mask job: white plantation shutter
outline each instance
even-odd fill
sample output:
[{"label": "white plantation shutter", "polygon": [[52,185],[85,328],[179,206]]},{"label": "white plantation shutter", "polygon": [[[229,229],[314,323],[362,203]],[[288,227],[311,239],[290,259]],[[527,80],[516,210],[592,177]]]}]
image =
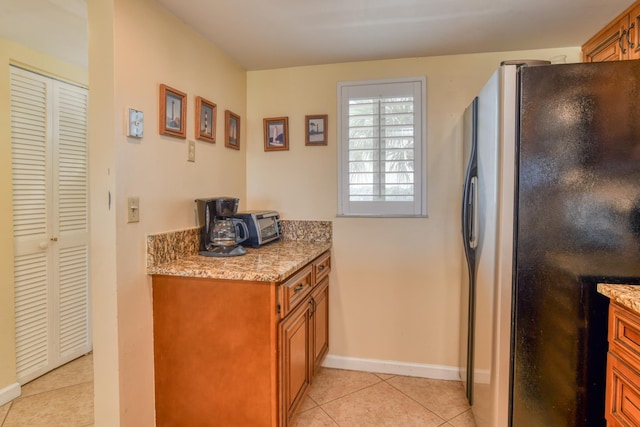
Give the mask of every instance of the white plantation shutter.
[{"label": "white plantation shutter", "polygon": [[24,383],[68,361],[91,350],[88,282],[88,205],[87,90],[11,66],[11,141],[12,145],[16,339],[18,382]]},{"label": "white plantation shutter", "polygon": [[426,78],[393,80],[340,83],[338,87],[340,144],[339,153],[339,214],[365,216],[426,216],[426,166],[425,109],[424,105]]}]

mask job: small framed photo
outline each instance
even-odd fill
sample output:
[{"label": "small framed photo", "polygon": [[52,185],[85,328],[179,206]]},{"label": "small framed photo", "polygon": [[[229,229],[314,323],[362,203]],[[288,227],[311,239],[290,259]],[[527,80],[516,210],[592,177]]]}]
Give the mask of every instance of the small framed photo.
[{"label": "small framed photo", "polygon": [[305,115],[306,129],[306,135],[305,146],[328,145],[327,137],[328,115]]},{"label": "small framed photo", "polygon": [[195,132],[195,138],[213,143],[215,143],[216,133],[216,126],[217,108],[216,104],[198,96],[196,99]]},{"label": "small framed photo", "polygon": [[160,84],[160,107],[159,133],[162,135],[168,135],[186,139],[186,121],[185,123],[187,109],[186,102],[186,94],[180,91],[163,84]]},{"label": "small framed photo", "polygon": [[239,116],[228,110],[225,110],[225,147],[226,147],[238,150],[240,149],[240,116]]},{"label": "small framed photo", "polygon": [[269,118],[263,119],[264,127],[264,151],[276,151],[289,150],[288,123],[288,117],[279,117],[275,118]]}]

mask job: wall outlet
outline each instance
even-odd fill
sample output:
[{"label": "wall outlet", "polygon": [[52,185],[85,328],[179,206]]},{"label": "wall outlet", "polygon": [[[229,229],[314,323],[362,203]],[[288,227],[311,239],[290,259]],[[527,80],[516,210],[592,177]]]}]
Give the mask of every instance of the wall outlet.
[{"label": "wall outlet", "polygon": [[130,223],[135,222],[139,222],[140,214],[140,210],[139,197],[129,197],[127,207],[128,213],[127,222]]},{"label": "wall outlet", "polygon": [[188,161],[193,162],[195,162],[195,141],[193,140],[188,140]]}]

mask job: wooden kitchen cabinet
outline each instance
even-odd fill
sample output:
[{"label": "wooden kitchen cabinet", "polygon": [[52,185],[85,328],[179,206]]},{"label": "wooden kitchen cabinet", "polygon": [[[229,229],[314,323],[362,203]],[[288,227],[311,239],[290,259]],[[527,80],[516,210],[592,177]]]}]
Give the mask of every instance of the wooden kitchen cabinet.
[{"label": "wooden kitchen cabinet", "polygon": [[609,311],[609,352],[607,356],[607,366],[605,416],[608,427],[621,426],[640,426],[640,316],[615,303],[611,303]]},{"label": "wooden kitchen cabinet", "polygon": [[329,281],[328,277],[321,281],[311,295],[313,305],[312,322],[311,326],[313,333],[312,352],[313,360],[312,367],[315,373],[320,368],[322,361],[328,352],[329,344]]},{"label": "wooden kitchen cabinet", "polygon": [[311,323],[313,308],[312,300],[309,298],[281,323],[280,328],[281,356],[281,369],[283,415],[282,425],[288,425],[298,406],[304,397],[310,384],[313,372],[312,367],[312,345],[313,335]]},{"label": "wooden kitchen cabinet", "polygon": [[640,58],[640,35],[638,30],[640,25],[640,1],[639,0],[627,9],[620,15],[583,45],[582,49],[584,62],[598,62],[634,59]]},{"label": "wooden kitchen cabinet", "polygon": [[[329,339],[328,319],[329,311],[329,284],[330,258],[329,253],[325,253],[312,263],[313,279],[313,289],[309,296],[297,305],[296,309],[281,322],[279,333],[279,341],[282,345],[281,352],[282,409],[282,426],[289,425],[297,409],[328,351]],[[306,288],[300,286],[305,282],[300,280],[301,273],[289,281],[289,285],[282,288],[286,290],[282,295],[288,295],[286,289],[301,289],[297,292],[301,292]],[[306,277],[306,271],[301,275]]]},{"label": "wooden kitchen cabinet", "polygon": [[157,426],[254,426],[285,427],[290,424],[313,379],[314,374],[328,351],[329,275],[331,259],[328,250],[281,282],[268,282],[157,275],[153,277],[154,352]]}]

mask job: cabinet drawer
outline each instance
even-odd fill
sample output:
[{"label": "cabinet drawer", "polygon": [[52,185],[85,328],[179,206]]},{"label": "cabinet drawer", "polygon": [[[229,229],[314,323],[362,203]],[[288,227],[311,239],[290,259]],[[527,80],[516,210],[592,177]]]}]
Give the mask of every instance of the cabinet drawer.
[{"label": "cabinet drawer", "polygon": [[640,390],[637,385],[640,384],[640,377],[638,373],[609,351],[607,358],[606,401],[605,419],[606,417],[608,427],[621,426],[636,426],[640,425]]},{"label": "cabinet drawer", "polygon": [[300,302],[309,294],[313,287],[313,272],[312,265],[308,265],[280,286],[281,304],[281,314],[282,318],[286,317],[291,311],[295,309]]},{"label": "cabinet drawer", "polygon": [[610,350],[624,359],[636,370],[640,370],[640,321],[637,316],[626,309],[615,304],[610,304],[609,331]]},{"label": "cabinet drawer", "polygon": [[328,275],[331,269],[331,259],[330,254],[331,253],[327,252],[322,255],[315,260],[313,264],[314,274],[314,283],[319,284],[324,277]]}]

